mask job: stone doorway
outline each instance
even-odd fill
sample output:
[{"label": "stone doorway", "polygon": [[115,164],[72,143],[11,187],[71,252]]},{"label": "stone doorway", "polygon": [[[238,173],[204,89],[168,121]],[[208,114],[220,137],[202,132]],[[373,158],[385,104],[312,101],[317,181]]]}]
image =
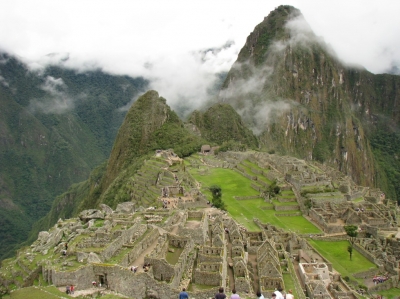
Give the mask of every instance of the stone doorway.
[{"label": "stone doorway", "polygon": [[102,287],[108,288],[107,274],[105,273],[101,274],[98,274],[96,275],[97,279],[98,283],[99,281],[99,286]]}]

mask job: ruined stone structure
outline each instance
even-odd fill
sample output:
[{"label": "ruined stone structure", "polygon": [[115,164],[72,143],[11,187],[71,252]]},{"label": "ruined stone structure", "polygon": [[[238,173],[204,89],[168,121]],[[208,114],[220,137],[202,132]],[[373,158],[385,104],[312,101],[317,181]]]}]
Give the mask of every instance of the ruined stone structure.
[{"label": "ruined stone structure", "polygon": [[[94,280],[106,290],[111,290],[132,298],[175,298],[184,286],[194,298],[212,298],[220,286],[228,290],[235,288],[238,293],[251,297],[260,289],[265,295],[280,287],[285,288],[284,275],[290,275],[299,298],[354,298],[352,291],[328,261],[315,252],[304,237],[253,219],[259,230],[249,231],[235,221],[224,212],[211,207],[189,173],[167,165],[181,165],[181,160],[170,151],[156,151],[156,158],[145,163],[151,175],[139,172],[133,179],[132,198],[148,194],[148,205],[138,206],[138,202],[127,202],[119,204],[114,210],[103,204],[99,208],[82,211],[77,219],[61,220],[48,232],[40,232],[37,240],[32,246],[20,251],[16,259],[1,269],[0,282],[3,286],[16,285],[20,287],[31,285],[41,272],[44,280],[58,287],[74,284],[77,291],[89,288]],[[220,159],[207,155],[198,159],[207,167],[223,167],[235,169],[250,179],[262,197],[269,186],[267,179],[276,181],[282,191],[286,191],[293,195],[286,197],[277,196],[274,200],[281,203],[297,201],[298,205],[274,205],[275,211],[287,209],[293,211],[284,216],[296,215],[296,208],[306,212],[312,221],[325,232],[315,238],[329,238],[332,233],[337,238],[346,238],[343,225],[356,225],[360,227],[359,236],[354,243],[354,248],[379,267],[377,272],[391,276],[386,285],[393,285],[397,264],[400,259],[400,238],[397,228],[397,208],[378,190],[359,187],[346,177],[335,171],[320,165],[308,164],[301,160],[255,152],[235,153],[220,153]],[[246,201],[255,197],[237,196],[236,200]],[[265,201],[272,206],[270,196],[264,196]],[[307,200],[311,203],[309,209],[304,205]]]}]

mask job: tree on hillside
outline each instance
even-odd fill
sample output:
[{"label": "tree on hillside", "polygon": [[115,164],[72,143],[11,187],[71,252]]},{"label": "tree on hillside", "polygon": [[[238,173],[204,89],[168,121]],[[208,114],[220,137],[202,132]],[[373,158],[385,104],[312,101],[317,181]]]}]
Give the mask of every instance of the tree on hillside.
[{"label": "tree on hillside", "polygon": [[270,197],[274,197],[278,194],[279,194],[281,190],[280,191],[280,187],[277,184],[276,178],[269,186],[267,190],[267,194],[268,193]]},{"label": "tree on hillside", "polygon": [[350,244],[347,249],[347,251],[348,251],[350,256],[350,260],[352,260],[352,256],[353,248]]},{"label": "tree on hillside", "polygon": [[212,200],[213,205],[218,208],[223,210],[227,210],[226,209],[224,202],[222,200],[222,190],[220,186],[216,185],[212,185],[209,189],[211,191],[213,199]]},{"label": "tree on hillside", "polygon": [[344,226],[344,228],[346,232],[346,234],[350,237],[350,241],[353,246],[356,236],[357,238],[358,232],[358,226],[352,225],[346,225],[348,226]]}]

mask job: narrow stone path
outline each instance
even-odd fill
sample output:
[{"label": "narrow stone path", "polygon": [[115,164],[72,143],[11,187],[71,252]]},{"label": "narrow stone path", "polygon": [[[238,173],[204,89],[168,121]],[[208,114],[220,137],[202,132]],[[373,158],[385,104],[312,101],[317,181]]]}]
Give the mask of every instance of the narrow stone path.
[{"label": "narrow stone path", "polygon": [[253,284],[254,292],[256,292],[260,289],[259,284],[258,267],[257,269],[256,255],[254,254],[249,254],[248,257],[248,262],[252,265],[253,271]]},{"label": "narrow stone path", "polygon": [[229,233],[225,233],[225,234],[227,241],[227,272],[229,279],[229,286],[230,290],[233,290],[235,287],[234,277],[233,268],[228,264],[232,264],[233,266],[232,253],[232,244],[231,242]]},{"label": "narrow stone path", "polygon": [[137,269],[137,273],[144,272],[143,266],[144,264],[144,259],[147,254],[148,254],[156,247],[158,243],[157,238],[151,245],[144,250],[134,262],[130,264],[129,269],[132,265],[133,266],[139,267]]}]

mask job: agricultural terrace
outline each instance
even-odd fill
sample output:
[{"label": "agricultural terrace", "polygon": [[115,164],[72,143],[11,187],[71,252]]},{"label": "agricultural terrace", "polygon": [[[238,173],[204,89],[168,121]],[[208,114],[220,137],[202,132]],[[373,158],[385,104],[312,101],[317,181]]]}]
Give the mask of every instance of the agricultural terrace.
[{"label": "agricultural terrace", "polygon": [[349,251],[348,253],[347,249],[350,244],[348,241],[333,241],[313,240],[309,240],[309,242],[319,253],[332,263],[333,268],[342,274],[343,277],[347,276],[352,279],[356,280],[360,283],[364,283],[362,279],[358,279],[354,278],[353,274],[361,272],[366,271],[372,268],[376,268],[378,270],[377,266],[371,262],[362,255],[354,248],[352,255],[352,260],[350,260]]},{"label": "agricultural terrace", "polygon": [[[320,230],[302,216],[279,216],[279,213],[273,210],[272,204],[265,202],[262,198],[239,200],[235,199],[235,196],[243,197],[259,195],[259,193],[251,187],[251,180],[230,169],[209,167],[205,166],[201,166],[198,168],[188,168],[193,177],[201,184],[201,191],[211,202],[212,198],[211,192],[207,189],[213,185],[219,185],[222,190],[222,198],[231,217],[243,225],[249,230],[256,231],[260,230],[257,225],[253,222],[253,218],[257,218],[264,223],[270,223],[278,227],[300,233],[313,234],[320,233]],[[299,212],[299,211],[286,211],[281,213]]]}]

